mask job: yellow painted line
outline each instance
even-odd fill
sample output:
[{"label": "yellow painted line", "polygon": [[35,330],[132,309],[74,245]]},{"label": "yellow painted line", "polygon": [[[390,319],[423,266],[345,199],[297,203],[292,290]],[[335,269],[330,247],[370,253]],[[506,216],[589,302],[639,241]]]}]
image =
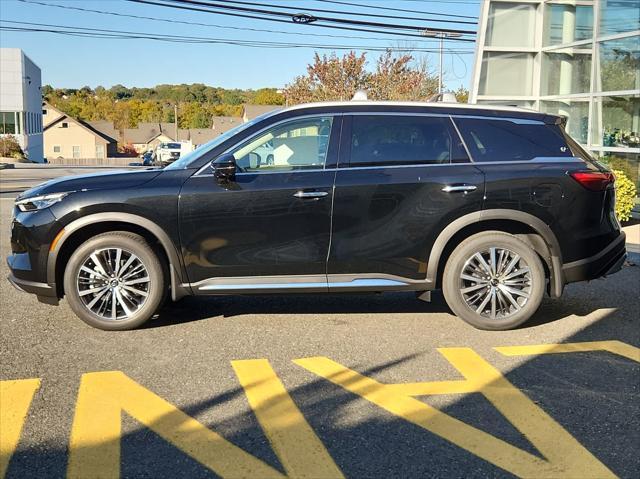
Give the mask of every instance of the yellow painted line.
[{"label": "yellow painted line", "polygon": [[4,477],[6,473],[11,458],[16,448],[20,438],[21,432],[33,398],[40,385],[40,379],[25,379],[23,380],[14,380],[0,381],[0,477]]},{"label": "yellow painted line", "polygon": [[304,478],[343,478],[342,473],[329,454],[324,445],[317,436],[295,404],[267,360],[263,359],[232,361],[232,365],[246,394],[249,403],[266,435],[289,477]]},{"label": "yellow painted line", "polygon": [[243,478],[284,478],[283,474],[236,446],[168,402],[142,386],[120,371],[90,373],[82,375],[70,440],[68,471],[68,478],[118,478],[120,474],[121,411],[125,412],[164,439],[222,477]]},{"label": "yellow painted line", "polygon": [[[447,348],[439,350],[466,376],[466,387],[460,387],[460,381],[409,384],[405,391],[401,385],[387,385],[360,374],[324,357],[297,359],[294,363],[369,401],[387,411],[427,430],[495,465],[520,477],[535,478],[575,477],[601,479],[615,476],[560,426],[472,350],[463,348]],[[422,393],[431,389],[438,394],[454,394],[463,391],[484,393],[508,419],[515,421],[514,425],[538,448],[549,453],[546,459],[539,458],[483,431],[467,424],[405,393]],[[550,427],[553,434],[533,431],[538,427]],[[551,451],[552,445],[570,457]],[[514,399],[514,405],[509,405],[508,401]]]},{"label": "yellow painted line", "polygon": [[[438,350],[467,380],[477,391],[485,396],[502,414],[510,422],[527,438],[546,459],[554,476],[559,477],[603,478],[616,476],[599,461],[558,423],[511,383],[495,368],[470,348],[439,348]],[[532,469],[529,477],[535,477],[535,473]]]},{"label": "yellow painted line", "polygon": [[493,349],[506,356],[540,355],[545,354],[570,353],[583,352],[606,351],[635,361],[640,363],[640,348],[638,348],[623,342],[615,340],[607,341],[582,342],[572,343],[531,345],[498,347]]}]

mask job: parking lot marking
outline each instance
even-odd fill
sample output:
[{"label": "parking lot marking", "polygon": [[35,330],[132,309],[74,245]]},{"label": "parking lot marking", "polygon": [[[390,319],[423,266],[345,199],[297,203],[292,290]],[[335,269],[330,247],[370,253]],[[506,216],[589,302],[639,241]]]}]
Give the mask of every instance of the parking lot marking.
[{"label": "parking lot marking", "polygon": [[342,473],[293,401],[267,360],[263,359],[232,361],[232,365],[244,390],[251,407],[288,475],[292,477],[339,478],[343,477]]},{"label": "parking lot marking", "polygon": [[[480,356],[469,348],[444,348],[438,350],[467,378],[462,381],[445,381],[387,385],[360,374],[325,357],[298,359],[294,363],[367,400],[387,411],[427,430],[495,465],[518,476],[534,478],[547,477],[607,478],[616,476],[557,423]],[[541,453],[546,459],[537,457],[485,432],[467,424],[412,396],[425,393],[436,394],[482,393],[510,421],[514,424]]]},{"label": "parking lot marking", "polygon": [[125,412],[164,439],[222,477],[247,478],[285,478],[280,472],[236,446],[154,393],[145,388],[120,371],[87,373],[82,376],[71,434],[69,452],[68,478],[119,478],[120,471],[121,411]]},{"label": "parking lot marking", "polygon": [[6,473],[10,459],[16,449],[28,411],[34,396],[40,385],[40,379],[25,379],[21,380],[14,380],[0,381],[0,477],[4,477]]},{"label": "parking lot marking", "polygon": [[630,359],[640,363],[640,348],[635,347],[621,341],[613,340],[607,341],[580,342],[574,343],[533,345],[517,346],[496,347],[493,349],[506,356],[513,356],[534,355],[564,353],[606,351]]},{"label": "parking lot marking", "polygon": [[236,446],[154,393],[145,388],[120,371],[90,373],[82,375],[70,440],[68,478],[96,477],[120,477],[121,411],[125,412],[173,445],[222,477],[257,477],[264,478],[305,477],[342,478],[341,472],[293,402],[267,360],[248,360],[231,362],[261,425],[286,471],[287,476]]}]

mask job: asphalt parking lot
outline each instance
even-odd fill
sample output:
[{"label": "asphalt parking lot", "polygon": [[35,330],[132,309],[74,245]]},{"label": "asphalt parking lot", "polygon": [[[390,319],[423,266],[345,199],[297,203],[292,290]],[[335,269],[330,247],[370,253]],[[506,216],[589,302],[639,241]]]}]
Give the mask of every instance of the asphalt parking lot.
[{"label": "asphalt parking lot", "polygon": [[[143,330],[113,333],[94,330],[75,318],[64,300],[58,308],[41,304],[32,296],[14,290],[4,278],[9,272],[3,259],[0,271],[0,477],[126,477],[496,477],[637,478],[640,473],[640,266],[629,265],[612,277],[594,282],[569,285],[562,300],[546,299],[534,319],[522,329],[506,332],[481,332],[454,318],[439,294],[429,304],[418,301],[413,294],[185,298],[179,303],[167,305]],[[0,199],[0,248],[3,258],[8,254],[12,195],[6,187]],[[5,186],[10,177],[1,172]],[[37,181],[27,174],[25,183]]]}]

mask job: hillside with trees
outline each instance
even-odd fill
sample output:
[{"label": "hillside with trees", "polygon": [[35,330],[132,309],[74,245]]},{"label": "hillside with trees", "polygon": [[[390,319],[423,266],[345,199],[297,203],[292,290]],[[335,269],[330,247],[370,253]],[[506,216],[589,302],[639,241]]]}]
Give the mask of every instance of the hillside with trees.
[{"label": "hillside with trees", "polygon": [[94,89],[87,86],[77,89],[54,88],[46,84],[42,89],[44,99],[60,110],[74,117],[85,121],[104,120],[112,121],[117,129],[134,128],[141,122],[174,122],[174,106],[178,105],[178,122],[180,128],[211,128],[211,116],[240,116],[243,103],[260,104],[284,104],[284,97],[273,88],[266,88],[254,90],[227,89],[200,84],[182,85],[160,85],[150,88],[128,88],[122,85],[116,85],[108,89],[99,86]]},{"label": "hillside with trees", "polygon": [[[269,105],[295,104],[314,101],[349,100],[358,89],[365,89],[372,100],[426,100],[437,92],[438,78],[427,68],[427,64],[409,55],[395,55],[390,52],[383,53],[376,59],[372,70],[367,69],[368,61],[365,53],[359,55],[349,52],[340,57],[334,54],[321,56],[317,54],[307,68],[307,74],[296,78],[280,93],[274,87],[255,90],[227,89],[200,84],[160,85],[150,88],[126,87],[122,85],[116,85],[108,89],[101,86],[94,88],[88,86],[78,89],[54,88],[46,84],[42,89],[44,99],[60,110],[76,118],[86,121],[107,120],[113,122],[116,129],[135,128],[142,122],[174,122],[174,107],[178,106],[178,123],[180,128],[211,128],[211,116],[240,116],[244,103]],[[467,102],[468,92],[462,88],[455,92],[459,102]]]}]

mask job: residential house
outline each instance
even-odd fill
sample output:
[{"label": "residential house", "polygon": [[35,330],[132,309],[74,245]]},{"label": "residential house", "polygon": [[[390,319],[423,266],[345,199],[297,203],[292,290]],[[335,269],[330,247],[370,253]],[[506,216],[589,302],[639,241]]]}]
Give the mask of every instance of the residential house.
[{"label": "residential house", "polygon": [[117,156],[117,140],[95,128],[90,124],[63,113],[46,103],[42,109],[44,115],[45,125],[43,133],[45,158],[104,158]]},{"label": "residential house", "polygon": [[245,123],[252,120],[257,117],[261,115],[275,110],[279,110],[284,107],[280,105],[256,105],[244,104],[243,107],[242,118]]},{"label": "residential house", "polygon": [[216,131],[216,136],[222,134],[244,122],[242,117],[215,116],[212,119],[212,130]]}]

